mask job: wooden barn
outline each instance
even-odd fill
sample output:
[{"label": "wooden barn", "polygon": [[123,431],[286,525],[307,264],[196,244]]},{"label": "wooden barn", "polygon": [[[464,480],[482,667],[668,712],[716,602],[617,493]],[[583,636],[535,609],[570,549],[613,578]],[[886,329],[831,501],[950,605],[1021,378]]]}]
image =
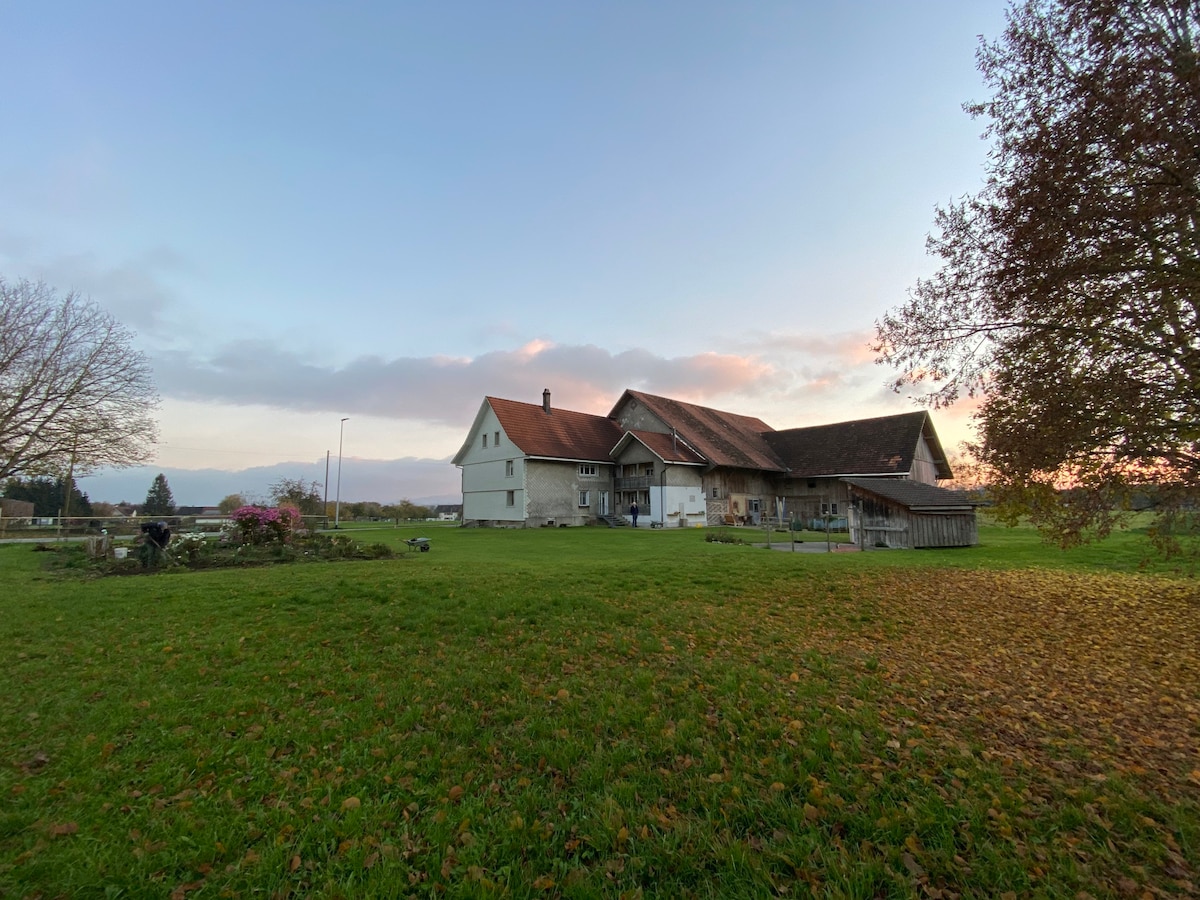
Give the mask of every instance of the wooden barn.
[{"label": "wooden barn", "polygon": [[933,547],[975,546],[978,540],[975,506],[964,492],[954,491],[907,479],[879,478],[843,478],[850,492],[849,525],[852,541],[865,549],[880,547],[915,549]]}]

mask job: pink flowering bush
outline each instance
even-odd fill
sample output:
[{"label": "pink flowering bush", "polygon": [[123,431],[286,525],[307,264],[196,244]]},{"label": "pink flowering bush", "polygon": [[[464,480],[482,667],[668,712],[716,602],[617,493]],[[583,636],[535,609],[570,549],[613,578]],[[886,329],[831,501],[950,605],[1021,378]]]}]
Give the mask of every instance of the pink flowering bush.
[{"label": "pink flowering bush", "polygon": [[231,515],[231,519],[243,543],[250,544],[286,543],[291,540],[293,530],[300,517],[298,511],[290,507],[270,508],[248,505],[236,509]]}]

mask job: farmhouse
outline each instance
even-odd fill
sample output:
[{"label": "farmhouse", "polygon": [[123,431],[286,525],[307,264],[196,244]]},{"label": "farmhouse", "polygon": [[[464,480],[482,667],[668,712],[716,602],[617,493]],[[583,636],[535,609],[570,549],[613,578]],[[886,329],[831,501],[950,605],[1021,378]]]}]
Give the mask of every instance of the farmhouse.
[{"label": "farmhouse", "polygon": [[[606,417],[552,407],[548,388],[540,405],[485,396],[466,439],[452,462],[462,470],[463,524],[517,527],[628,523],[632,504],[638,504],[642,524],[671,527],[760,524],[764,516],[781,522],[844,519],[855,542],[868,546],[956,546],[976,543],[975,510],[962,493],[938,488],[937,481],[953,477],[928,412],[922,411],[814,427],[776,431],[762,420],[627,389]],[[896,482],[907,482],[909,490],[897,490]]]},{"label": "farmhouse", "polygon": [[457,521],[461,518],[462,512],[462,508],[461,504],[440,504],[435,506],[432,512],[433,518],[439,521]]}]

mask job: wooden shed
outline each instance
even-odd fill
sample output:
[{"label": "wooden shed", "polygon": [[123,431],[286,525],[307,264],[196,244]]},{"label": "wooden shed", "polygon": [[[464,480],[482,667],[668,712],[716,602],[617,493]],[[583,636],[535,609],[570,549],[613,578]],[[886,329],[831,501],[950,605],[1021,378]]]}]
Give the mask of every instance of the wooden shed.
[{"label": "wooden shed", "polygon": [[850,493],[849,524],[852,541],[865,549],[876,547],[905,548],[958,547],[973,546],[978,543],[976,508],[967,494],[904,478],[844,478]]}]

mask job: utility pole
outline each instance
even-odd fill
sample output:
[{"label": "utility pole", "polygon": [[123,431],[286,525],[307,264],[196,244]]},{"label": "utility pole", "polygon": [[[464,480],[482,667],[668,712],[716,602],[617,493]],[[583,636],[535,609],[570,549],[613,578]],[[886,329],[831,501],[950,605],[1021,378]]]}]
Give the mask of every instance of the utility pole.
[{"label": "utility pole", "polygon": [[335,529],[340,529],[340,479],[341,473],[344,424],[350,417],[342,417],[339,432],[339,455],[337,473],[337,480],[335,504]]}]

